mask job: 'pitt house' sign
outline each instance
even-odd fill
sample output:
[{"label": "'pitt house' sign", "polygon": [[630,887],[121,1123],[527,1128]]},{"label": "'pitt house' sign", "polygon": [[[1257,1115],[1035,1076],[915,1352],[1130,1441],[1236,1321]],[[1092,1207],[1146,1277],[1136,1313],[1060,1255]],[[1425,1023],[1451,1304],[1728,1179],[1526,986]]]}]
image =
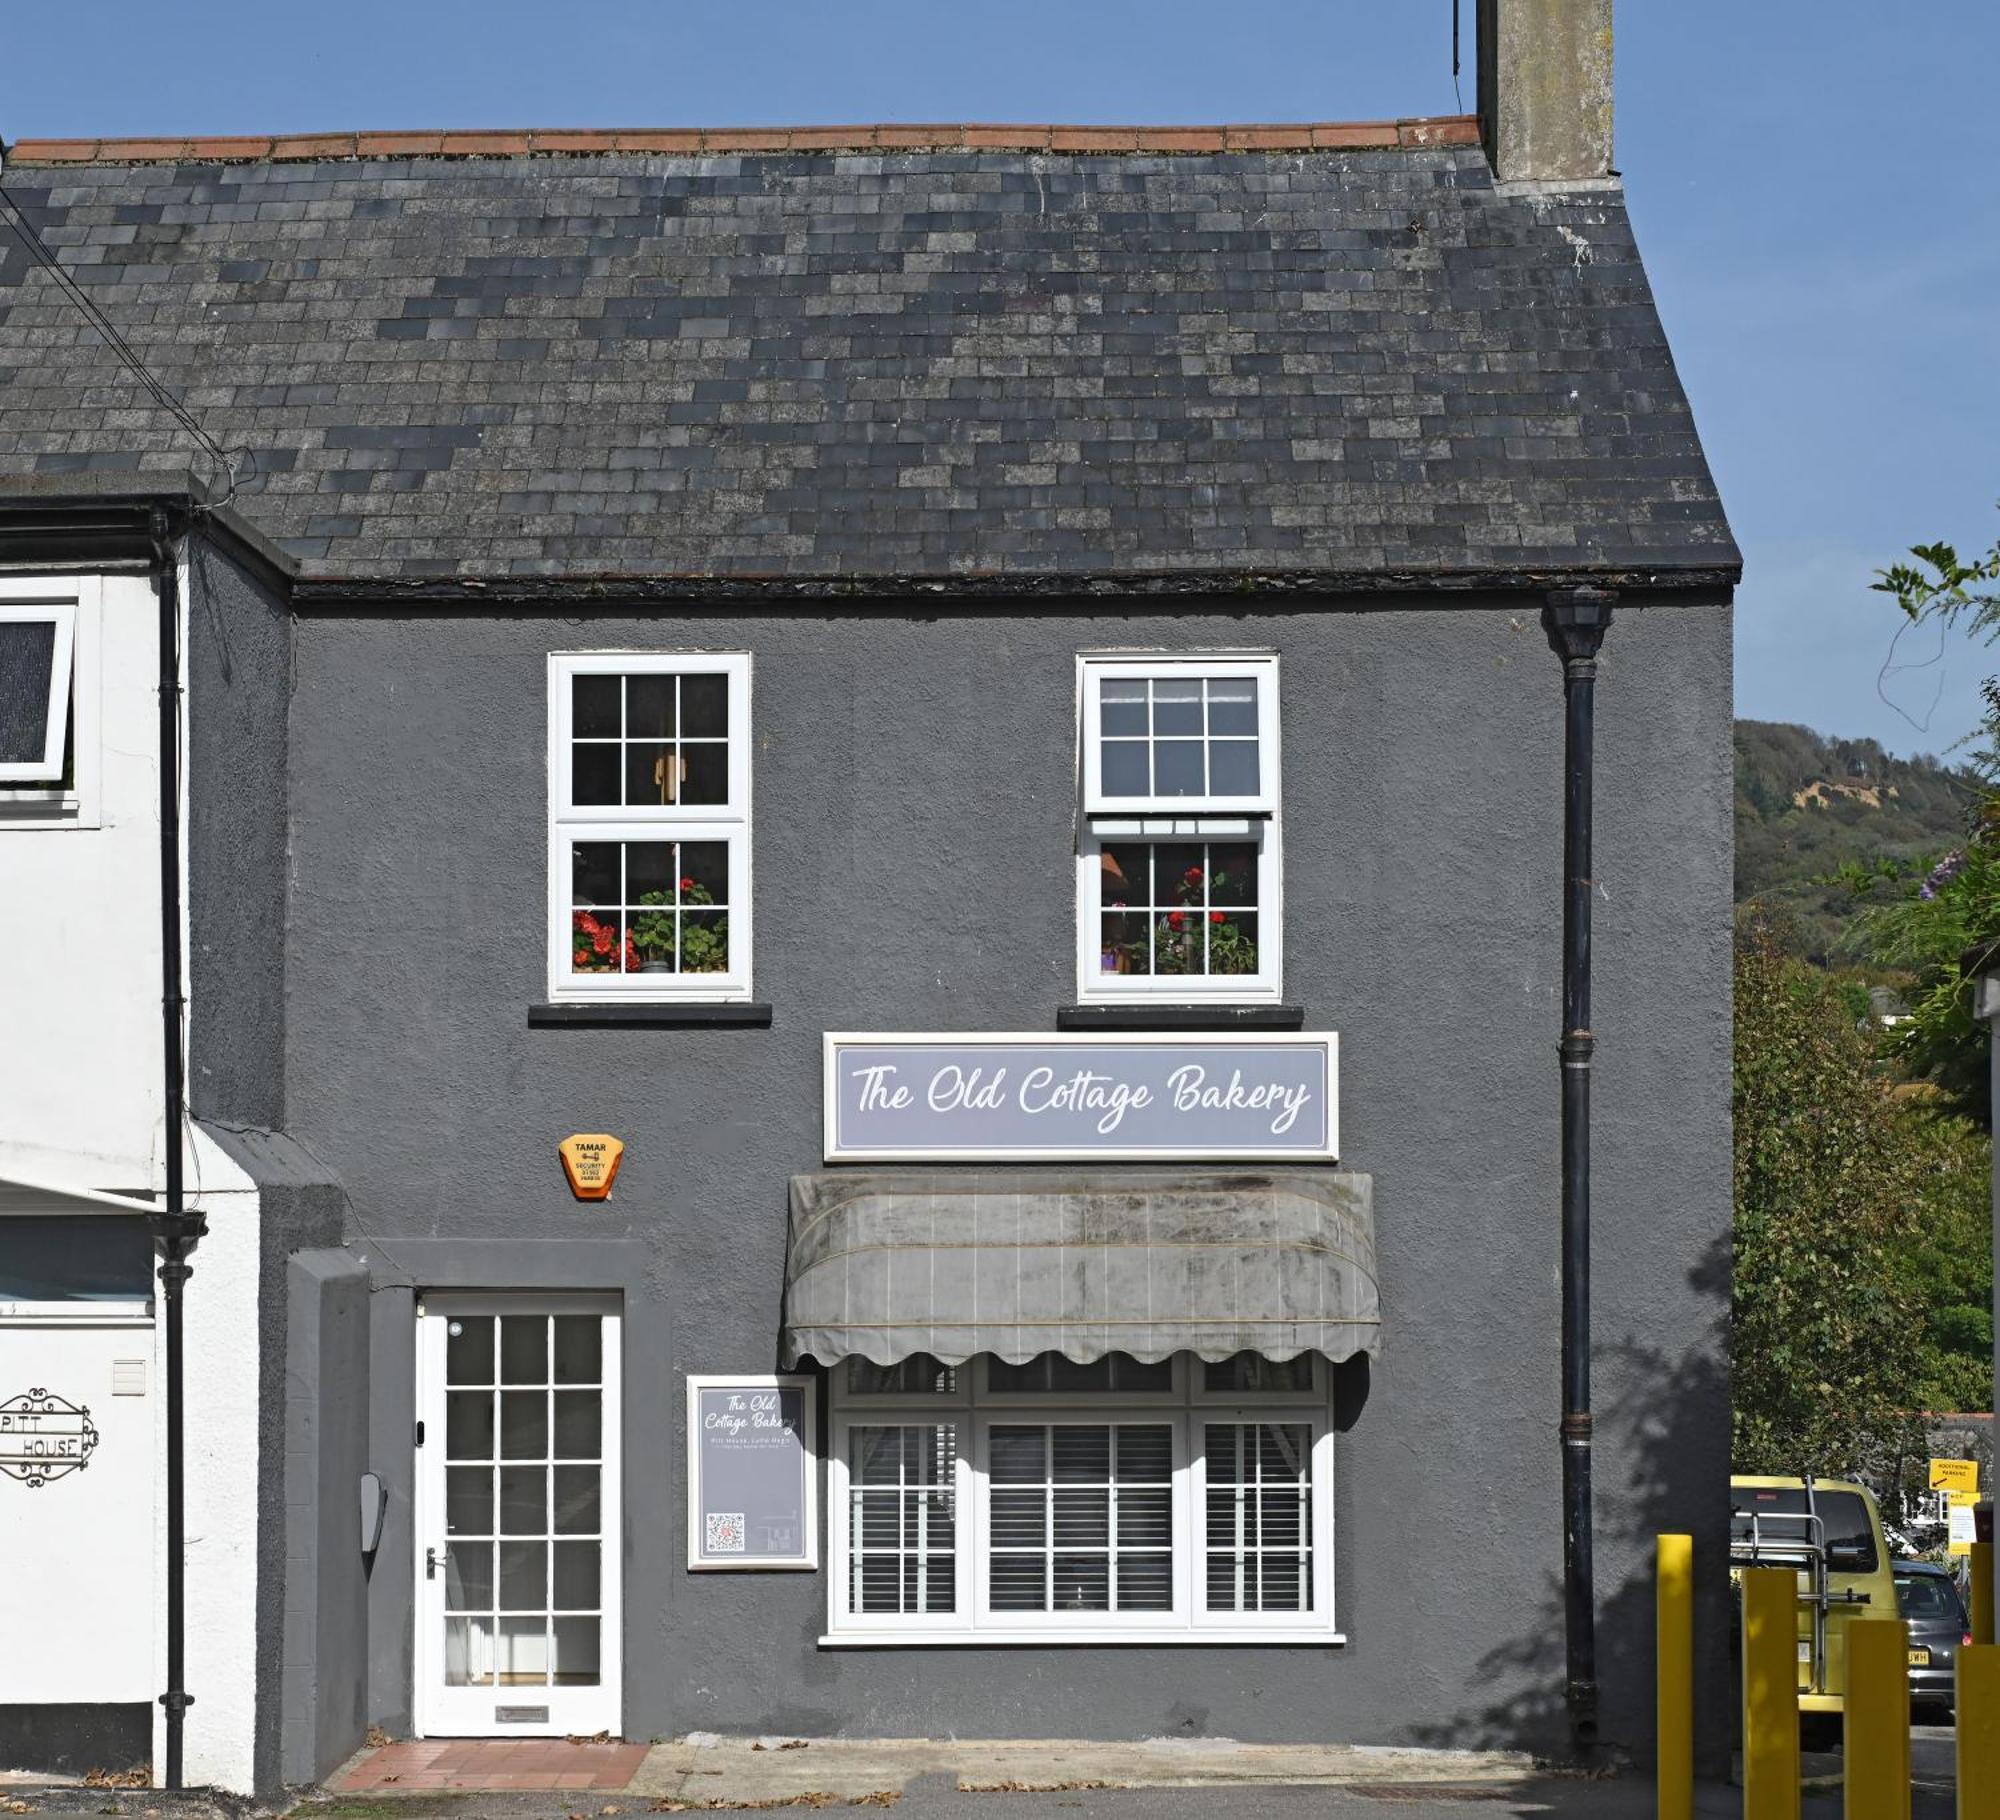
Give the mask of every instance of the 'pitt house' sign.
[{"label": "'pitt house' sign", "polygon": [[1144,1035],[827,1034],[825,1038],[825,1157],[826,1161],[1333,1161],[1337,1156],[1337,1037],[1332,1034],[1207,1034],[1197,1038]]}]

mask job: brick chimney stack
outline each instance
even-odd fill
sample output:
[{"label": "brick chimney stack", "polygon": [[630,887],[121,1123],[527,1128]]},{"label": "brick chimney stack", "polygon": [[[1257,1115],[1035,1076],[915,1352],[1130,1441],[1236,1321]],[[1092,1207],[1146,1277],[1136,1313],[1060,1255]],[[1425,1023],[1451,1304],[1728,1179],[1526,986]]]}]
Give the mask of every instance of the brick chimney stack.
[{"label": "brick chimney stack", "polygon": [[1478,0],[1478,108],[1483,141],[1498,180],[1557,184],[1606,178],[1612,161],[1613,75],[1612,0]]}]

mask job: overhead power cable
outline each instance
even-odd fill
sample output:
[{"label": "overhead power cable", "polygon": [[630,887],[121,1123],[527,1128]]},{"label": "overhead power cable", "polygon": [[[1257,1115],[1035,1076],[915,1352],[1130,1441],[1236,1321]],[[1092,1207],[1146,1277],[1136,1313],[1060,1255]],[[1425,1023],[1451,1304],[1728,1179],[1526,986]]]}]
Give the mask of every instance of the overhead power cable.
[{"label": "overhead power cable", "polygon": [[1459,81],[1461,69],[1461,0],[1452,0],[1452,74],[1455,98],[1459,112],[1463,113],[1463,99]]},{"label": "overhead power cable", "polygon": [[198,504],[198,510],[214,510],[231,503],[238,487],[233,455],[249,456],[247,444],[226,451],[173,391],[158,377],[41,238],[22,206],[0,185],[0,207],[15,238],[56,284],[60,292],[73,303],[159,409],[175,420],[213,465],[224,489],[222,498]]}]

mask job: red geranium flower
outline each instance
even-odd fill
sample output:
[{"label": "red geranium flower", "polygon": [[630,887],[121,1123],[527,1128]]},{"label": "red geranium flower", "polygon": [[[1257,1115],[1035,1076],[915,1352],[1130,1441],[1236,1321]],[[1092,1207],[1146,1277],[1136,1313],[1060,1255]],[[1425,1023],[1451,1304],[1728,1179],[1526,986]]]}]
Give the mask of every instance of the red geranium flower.
[{"label": "red geranium flower", "polygon": [[615,946],[613,931],[599,926],[592,937],[592,947],[598,956],[608,956]]},{"label": "red geranium flower", "polygon": [[1222,924],[1226,922],[1226,918],[1225,914],[1219,911],[1211,911],[1209,920],[1213,924]]},{"label": "red geranium flower", "polygon": [[680,889],[684,892],[694,889],[695,882],[692,877],[682,877],[679,882]]},{"label": "red geranium flower", "polygon": [[1169,912],[1166,920],[1171,928],[1178,930],[1183,926],[1184,918],[1182,911],[1175,910]]},{"label": "red geranium flower", "polygon": [[1185,879],[1190,882],[1199,882],[1203,875],[1202,868],[1198,866],[1189,868],[1184,875]]}]

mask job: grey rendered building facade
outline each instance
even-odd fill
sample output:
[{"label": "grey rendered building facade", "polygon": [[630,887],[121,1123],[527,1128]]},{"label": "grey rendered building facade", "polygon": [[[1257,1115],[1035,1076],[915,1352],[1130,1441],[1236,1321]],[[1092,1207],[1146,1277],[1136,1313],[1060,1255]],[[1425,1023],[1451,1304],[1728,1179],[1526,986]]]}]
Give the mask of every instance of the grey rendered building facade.
[{"label": "grey rendered building facade", "polygon": [[[1501,186],[1463,122],[1390,129],[1387,142],[1104,151],[990,147],[298,155],[9,163],[9,193],[219,439],[254,451],[227,509],[194,513],[187,640],[192,1109],[264,1187],[257,1782],[305,1782],[422,1710],[425,1535],[417,1532],[418,1309],[451,1296],[611,1296],[621,1365],[618,1731],[1151,1736],[1550,1744],[1562,1736],[1557,1282],[1562,679],[1540,621],[1554,590],[1615,590],[1599,685],[1596,1154],[1597,1526],[1605,1737],[1644,1753],[1650,1733],[1650,1537],[1692,1530],[1708,1565],[1704,1697],[1725,1683],[1719,1579],[1727,1458],[1730,542],[1613,183]],[[788,1183],[822,1170],[822,1038],[829,1031],[1035,1032],[1123,1023],[1179,1033],[1297,1027],[1340,1034],[1340,1169],[1372,1177],[1380,1343],[1316,1370],[1329,1451],[1331,1632],[1225,1644],[1141,1635],[997,1648],[965,1635],[852,1648],[828,1630],[842,1572],[690,1574],[683,1378],[776,1370],[784,1338]],[[634,675],[742,659],[743,859],[755,934],[727,963],[732,988],[565,1001],[570,900],[552,896],[552,715],[581,715],[552,656],[623,653]],[[1283,835],[1257,906],[1283,967],[1126,995],[1093,993],[1087,874],[1079,658],[1110,652],[1175,677],[1276,658]],[[0,458],[45,520],[87,499],[172,491],[187,458],[166,422],[103,403],[116,374],[32,266],[6,272]],[[573,1199],[554,1150],[570,1132],[613,1132],[628,1146],[609,1200]],[[378,1546],[356,1546],[355,1485],[372,1472],[387,1490]],[[843,1374],[814,1365],[826,1457]]]}]

